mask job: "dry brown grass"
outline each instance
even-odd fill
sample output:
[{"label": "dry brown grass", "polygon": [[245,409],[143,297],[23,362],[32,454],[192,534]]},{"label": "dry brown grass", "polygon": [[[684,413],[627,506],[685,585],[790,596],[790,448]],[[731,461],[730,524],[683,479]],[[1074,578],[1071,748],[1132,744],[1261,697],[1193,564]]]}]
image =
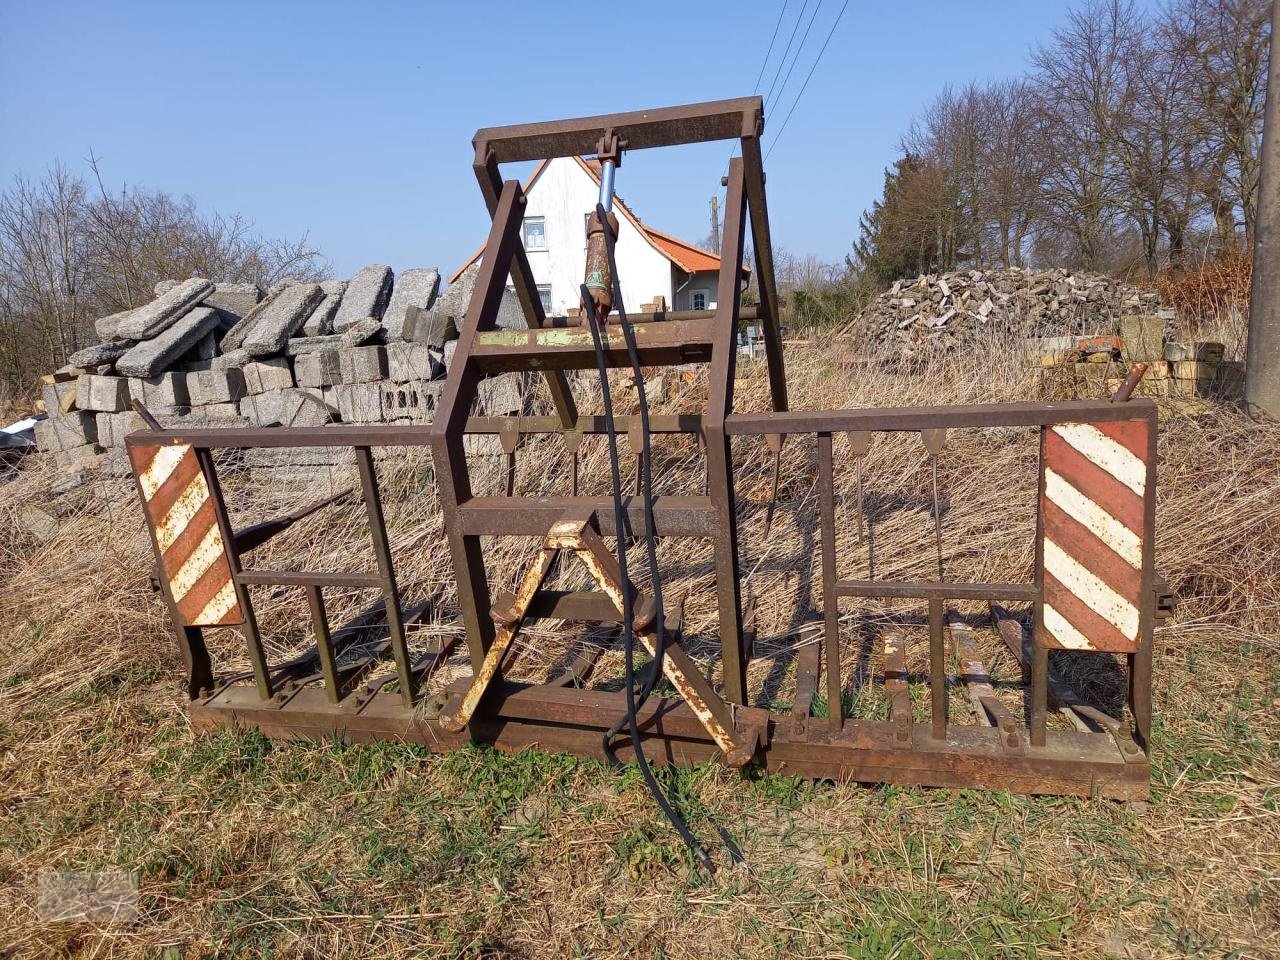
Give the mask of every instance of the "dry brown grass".
[{"label": "dry brown grass", "polygon": [[[1109,802],[799,782],[785,777],[741,778],[713,766],[663,774],[701,836],[722,824],[746,849],[752,874],[698,878],[635,775],[572,758],[472,750],[436,757],[408,745],[273,744],[252,733],[193,737],[181,713],[180,667],[160,604],[145,587],[151,555],[128,480],[107,478],[54,500],[49,466],[37,459],[0,491],[0,956],[638,956],[1276,956],[1280,924],[1280,752],[1280,431],[1223,406],[1207,417],[1164,420],[1160,443],[1158,566],[1183,598],[1179,618],[1155,637],[1157,734],[1152,801],[1145,811]],[[736,445],[745,582],[759,603],[761,636],[749,678],[757,701],[787,704],[798,629],[815,600],[813,444],[793,440],[784,449],[781,503],[772,534],[763,536],[769,472],[765,446]],[[945,568],[955,578],[1023,579],[1030,568],[1036,445],[1027,431],[956,431],[943,464]],[[892,374],[837,345],[791,349],[787,360],[795,408],[1027,399],[1036,388],[1007,345],[996,344],[913,375]],[[928,472],[915,437],[877,439],[865,467],[876,576],[929,576],[933,568]],[[451,579],[427,460],[409,454],[383,463],[394,549],[407,600],[434,598],[439,613],[415,639],[457,629]],[[38,871],[111,867],[139,872],[141,922],[119,928],[41,923],[33,910]],[[271,547],[271,562],[354,567],[368,561],[358,512],[340,508],[300,525]],[[694,654],[711,656],[716,619],[709,551],[670,540],[659,551],[668,592],[685,594]],[[858,666],[861,645],[884,609],[843,609],[846,672],[856,716],[882,711],[876,659]],[[235,478],[228,484],[239,523],[346,483],[338,470],[306,485],[253,490]],[[261,595],[261,618],[278,657],[306,643],[302,599],[282,591]],[[574,643],[610,641],[546,629],[527,635],[517,667],[522,676],[546,674]],[[866,572],[873,556],[854,542],[851,463],[838,441],[837,474],[846,515],[837,537],[843,575]],[[567,458],[554,438],[521,450],[521,488],[563,487]],[[657,474],[664,492],[699,489],[697,448],[684,440],[661,441]],[[1113,707],[1119,688],[1110,658],[1075,655],[1059,664],[1097,702]],[[490,546],[499,581],[513,582],[532,542]],[[763,409],[766,395],[761,367],[745,365],[738,383],[739,409]],[[31,506],[60,515],[58,537],[39,544],[20,521]],[[1016,678],[1018,668],[985,631],[983,658],[996,677]],[[677,383],[665,409],[698,409],[705,386]],[[591,485],[605,490],[604,442],[594,444],[583,467]],[[213,643],[221,668],[243,664],[232,635]],[[338,614],[360,606],[353,597],[334,600]]]}]

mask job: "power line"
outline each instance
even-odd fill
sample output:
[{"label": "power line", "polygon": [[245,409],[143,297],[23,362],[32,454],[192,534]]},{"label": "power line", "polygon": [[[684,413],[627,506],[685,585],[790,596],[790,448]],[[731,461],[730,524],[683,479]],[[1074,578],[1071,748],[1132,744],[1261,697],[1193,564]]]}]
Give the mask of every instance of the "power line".
[{"label": "power line", "polygon": [[771,40],[756,80],[753,86],[753,92],[758,93],[762,77],[768,63],[783,18],[790,0],[784,0],[780,13],[777,19]]},{"label": "power line", "polygon": [[787,44],[768,92],[765,97],[766,104],[771,98],[777,83],[779,77],[785,64],[797,31],[800,24],[803,19],[803,15],[808,5],[808,0],[805,0],[792,30]]},{"label": "power line", "polygon": [[849,0],[845,1],[834,22],[797,96],[778,131],[774,136],[769,148],[765,155],[766,161],[778,142],[798,104],[803,96],[812,77],[826,50],[828,45],[848,6]]},{"label": "power line", "polygon": [[802,52],[812,27],[821,8],[823,0],[819,0],[811,17],[808,25],[789,67],[781,85],[778,89],[774,102],[775,106],[779,103],[786,89],[787,85]]}]

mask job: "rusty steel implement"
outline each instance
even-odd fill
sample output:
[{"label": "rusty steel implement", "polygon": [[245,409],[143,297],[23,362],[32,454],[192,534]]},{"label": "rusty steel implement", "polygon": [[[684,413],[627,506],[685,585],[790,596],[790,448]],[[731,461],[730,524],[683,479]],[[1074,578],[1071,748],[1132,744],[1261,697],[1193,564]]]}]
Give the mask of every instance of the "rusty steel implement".
[{"label": "rusty steel implement", "polygon": [[[478,130],[473,169],[493,221],[433,423],[310,427],[163,430],[151,419],[126,442],[155,557],[156,576],[186,668],[187,710],[195,730],[254,727],[275,738],[407,739],[439,752],[474,742],[512,751],[534,748],[626,762],[693,764],[711,761],[815,778],[1130,799],[1149,795],[1153,623],[1172,612],[1172,598],[1155,568],[1156,406],[1135,393],[1140,366],[1110,400],[790,411],[762,156],[763,103],[749,98]],[[651,148],[732,139],[741,152],[729,164],[714,309],[626,315],[614,253],[613,179],[624,150],[633,165]],[[941,512],[965,509],[946,500],[940,457],[973,430],[1028,431],[1039,444],[1027,574],[1005,583],[963,581],[943,562]],[[393,447],[429,447],[457,604],[434,612],[457,623],[472,674],[446,684],[433,673],[452,646],[412,639],[418,604],[403,606],[373,451]],[[587,288],[581,325],[547,320],[520,236],[527,201],[519,181],[502,176],[501,163],[593,154],[601,172],[601,195],[583,263]],[[876,546],[862,485],[870,444],[891,433],[914,433],[923,442],[931,473],[933,530],[918,543],[929,579],[860,577],[838,514],[837,471],[852,471],[857,487],[857,541]],[[259,447],[348,447],[360,478],[358,487],[238,531],[231,519],[214,452]],[[770,537],[782,444],[797,461],[812,463],[813,483],[794,504],[794,522],[812,531],[814,586],[767,613],[803,639],[790,658],[753,645],[760,610],[744,618],[743,551],[758,551],[760,530]],[[545,680],[515,682],[502,674],[520,631],[542,621],[617,625],[651,655],[651,665],[611,676],[597,650],[550,668]],[[579,411],[572,371],[630,370],[640,396],[644,369],[704,364],[707,400],[697,409],[632,417]],[[655,564],[641,590],[625,572],[625,545],[696,540],[706,549],[706,614],[695,637],[665,623]],[[266,569],[251,562],[296,523],[340,502],[364,511],[362,525],[343,525],[370,547],[369,570]],[[260,633],[251,587],[295,593],[312,622],[310,652],[283,661]],[[483,377],[506,371],[531,371],[546,379],[547,409],[516,418],[470,416]],[[622,432],[639,458],[637,490],[592,491],[577,475],[583,441]],[[1117,661],[1128,676],[1123,705],[1090,703],[1048,668],[1049,654]],[[735,407],[738,326],[749,315],[764,328],[768,406],[749,413]],[[651,440],[666,436],[692,438],[706,479],[675,491],[652,483]],[[775,459],[765,523],[738,526],[757,515],[736,494],[737,471],[763,448]],[[531,537],[536,546],[513,594],[498,592],[488,541]],[[467,437],[498,437],[507,472],[496,493],[473,484]],[[560,435],[573,468],[553,477],[516,468],[533,438]],[[380,615],[349,625],[331,624],[325,593],[336,589],[374,592]],[[1026,674],[1011,681],[987,674],[977,644],[987,636],[1015,647]],[[852,679],[877,668],[890,706],[882,718],[851,711]],[[231,627],[240,634],[248,670],[220,666],[205,635]],[[761,699],[749,676],[794,674],[794,703],[778,706]],[[559,553],[586,566],[589,589],[559,590],[550,572]],[[495,323],[510,281],[528,329],[498,329]],[[754,250],[758,303],[741,304],[747,244]],[[866,636],[850,636],[849,602],[876,613]],[[928,672],[908,670],[909,651],[928,642]],[[851,456],[837,460],[832,441],[846,436]],[[1021,710],[998,700],[1014,685]],[[868,669],[867,650],[884,651]]]}]

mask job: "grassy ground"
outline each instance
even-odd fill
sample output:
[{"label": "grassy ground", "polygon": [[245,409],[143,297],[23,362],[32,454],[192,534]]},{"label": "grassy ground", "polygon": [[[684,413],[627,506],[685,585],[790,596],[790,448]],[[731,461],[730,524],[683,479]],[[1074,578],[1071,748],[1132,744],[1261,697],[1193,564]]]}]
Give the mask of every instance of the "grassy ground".
[{"label": "grassy ground", "polygon": [[[1280,434],[1222,406],[1207,416],[1162,423],[1158,565],[1183,598],[1179,618],[1156,633],[1156,744],[1150,804],[837,784],[732,774],[713,766],[659,774],[703,839],[725,829],[744,849],[750,868],[700,876],[631,768],[619,773],[579,758],[471,750],[434,756],[412,745],[274,744],[251,732],[193,736],[182,713],[181,666],[166,631],[163,608],[146,587],[150,553],[127,481],[107,479],[52,498],[50,465],[34,461],[0,495],[0,956],[259,957],[779,957],[1280,956],[1280,556]],[[750,676],[754,699],[784,707],[814,564],[811,446],[786,445],[779,519],[765,538],[766,451],[738,447],[745,577],[760,610],[762,636]],[[945,563],[956,578],[1024,577],[1030,560],[1035,442],[1025,433],[982,438],[960,431],[943,463]],[[832,347],[793,349],[788,359],[796,408],[1028,398],[1036,386],[1003,349],[913,375],[894,376]],[[875,564],[878,576],[927,576],[935,562],[925,498],[929,480],[917,441],[908,437],[876,443],[866,464],[874,555],[856,543],[851,512],[838,535],[843,573]],[[427,465],[410,458],[387,466],[390,522],[406,596],[433,596],[442,611],[417,639],[458,629]],[[134,870],[141,888],[137,923],[116,926],[41,922],[34,893],[41,870]],[[667,542],[662,557],[674,591],[685,592],[694,652],[709,655],[716,620],[708,556]],[[358,513],[340,510],[293,530],[272,561],[306,558],[332,568],[360,560],[343,542],[362,530]],[[847,682],[856,716],[880,710],[877,662],[856,668],[858,637],[881,613],[846,609]],[[261,616],[279,657],[305,642],[298,597],[265,595]],[[1100,704],[1114,706],[1115,670],[1109,658],[1075,656],[1057,664]],[[554,666],[572,639],[544,630],[533,634],[518,669],[531,676]],[[536,444],[522,455],[522,489],[562,480],[564,459]],[[697,486],[694,448],[664,447],[663,484]],[[759,408],[765,394],[761,369],[747,364],[738,386],[742,407]],[[984,635],[982,656],[997,678],[1017,676],[996,640]],[[527,555],[528,545],[491,556],[508,584]],[[58,518],[58,534],[43,542],[30,531],[31,507]],[[667,408],[696,408],[702,384],[678,384]],[[842,498],[850,505],[852,464],[837,448]],[[223,668],[239,656],[232,637],[213,644]],[[238,516],[248,518],[248,488],[231,483]],[[595,451],[583,472],[602,483],[601,450]],[[264,491],[293,505],[297,490]]]}]

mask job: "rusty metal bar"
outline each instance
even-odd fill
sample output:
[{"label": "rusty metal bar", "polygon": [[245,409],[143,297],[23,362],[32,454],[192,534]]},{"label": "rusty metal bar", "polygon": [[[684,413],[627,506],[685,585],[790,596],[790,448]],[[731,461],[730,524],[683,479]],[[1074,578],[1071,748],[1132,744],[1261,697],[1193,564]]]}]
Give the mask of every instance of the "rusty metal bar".
[{"label": "rusty metal bar", "polygon": [[[604,435],[606,431],[603,416],[584,415],[580,417],[572,429],[566,431],[555,417],[523,416],[518,417],[484,416],[471,417],[467,420],[465,432],[470,435],[490,434],[499,436],[513,420],[521,435],[546,434],[560,434],[567,437],[585,435]],[[650,434],[700,434],[704,428],[704,417],[700,414],[655,414],[650,414]],[[615,419],[616,429],[619,433],[632,431],[638,418],[619,414]]]},{"label": "rusty metal bar", "polygon": [[[565,329],[544,328],[524,330],[493,330],[478,333],[471,355],[483,373],[531,370],[593,369],[597,363],[590,329]],[[712,320],[673,321],[659,324],[627,324],[635,335],[638,356],[643,365],[671,365],[709,361],[713,352],[713,338],[718,324]],[[631,365],[620,323],[601,327],[599,332],[605,352],[606,365],[613,368],[627,368]]]},{"label": "rusty metal bar", "polygon": [[384,581],[381,574],[353,572],[325,572],[267,570],[243,570],[233,575],[237,582],[248,585],[266,585],[336,587],[345,587],[365,589],[379,588]]},{"label": "rusty metal bar", "polygon": [[341,687],[334,648],[331,639],[328,620],[320,587],[314,584],[308,584],[305,589],[314,630],[317,651],[328,697],[330,702],[337,703],[341,695]]},{"label": "rusty metal bar", "polygon": [[743,645],[736,506],[732,468],[732,442],[723,425],[733,408],[740,298],[740,273],[745,241],[745,192],[741,159],[730,160],[720,272],[718,277],[717,310],[712,337],[714,344],[709,373],[707,414],[705,423],[706,463],[709,495],[714,512],[712,537],[716,577],[723,680],[727,700],[742,705],[747,704],[746,661]]},{"label": "rusty metal bar", "polygon": [[768,368],[773,411],[787,411],[788,397],[784,366],[777,292],[766,198],[765,180],[759,135],[741,137],[741,147],[745,186],[750,215],[758,283],[761,298],[760,315],[764,327],[766,359]]},{"label": "rusty metal bar", "polygon": [[609,134],[615,135],[627,151],[755,136],[763,131],[763,103],[759,95],[646,110],[478,129],[473,138],[477,165],[490,155],[498,164],[558,157],[594,155],[602,138]]},{"label": "rusty metal bar", "polygon": [[417,677],[412,668],[403,625],[399,594],[389,542],[387,535],[376,471],[371,451],[368,446],[356,447],[357,466],[370,527],[370,532],[378,565],[385,605],[390,645],[395,660],[402,699],[406,706],[412,706],[418,692]]},{"label": "rusty metal bar", "polygon": [[726,431],[734,436],[763,435],[771,433],[802,433],[863,431],[886,432],[973,427],[1035,427],[1070,422],[1101,422],[1132,419],[1155,413],[1155,403],[1149,399],[1141,398],[1122,405],[1097,400],[1065,401],[1048,403],[1030,402],[814,411],[779,413],[766,412],[733,414],[726,419]]},{"label": "rusty metal bar", "polygon": [[821,547],[823,609],[824,621],[824,667],[826,671],[829,727],[834,734],[844,727],[839,629],[838,595],[836,577],[834,488],[831,433],[818,433],[819,504],[822,542]]},{"label": "rusty metal bar", "polygon": [[837,596],[849,597],[900,599],[927,599],[974,600],[1001,599],[1033,601],[1038,594],[1035,584],[965,583],[923,581],[856,580],[839,580],[836,585]]}]

